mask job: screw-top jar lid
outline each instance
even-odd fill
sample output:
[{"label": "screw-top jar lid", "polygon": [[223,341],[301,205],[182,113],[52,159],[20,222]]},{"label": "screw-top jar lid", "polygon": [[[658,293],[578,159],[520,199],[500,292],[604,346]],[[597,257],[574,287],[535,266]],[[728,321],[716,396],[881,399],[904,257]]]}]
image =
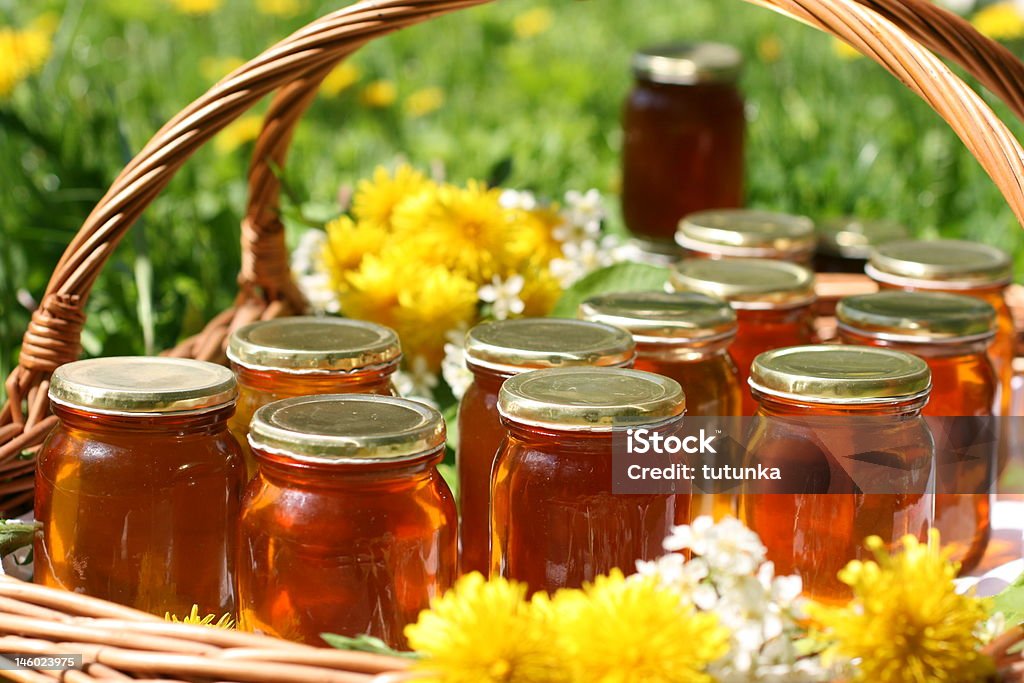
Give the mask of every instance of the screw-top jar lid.
[{"label": "screw-top jar lid", "polygon": [[628,292],[607,294],[589,298],[581,304],[579,314],[583,319],[609,324],[628,330],[637,342],[671,344],[699,343],[735,336],[737,324],[735,313],[727,302],[698,292]]},{"label": "screw-top jar lid", "polygon": [[548,318],[525,318],[512,320],[484,322],[474,327],[467,333],[465,353],[470,365],[511,373],[540,368],[583,365],[606,366],[625,366],[633,363],[635,343],[631,335],[623,329],[601,323],[570,319]]},{"label": "screw-top jar lid", "polygon": [[711,82],[735,82],[742,71],[743,59],[740,51],[729,45],[710,42],[698,42],[696,43],[676,43],[653,46],[636,52],[632,59],[632,67],[635,77],[652,82],[676,85],[692,85]]},{"label": "screw-top jar lid", "polygon": [[190,412],[203,412],[231,405],[235,400],[237,393],[235,377],[229,369],[208,362],[186,359],[155,357],[107,357],[74,362],[58,367],[52,374],[48,397],[55,403],[95,413],[122,415],[147,415]]},{"label": "screw-top jar lid", "polygon": [[895,221],[882,219],[876,220],[865,220],[849,217],[841,217],[821,220],[817,222],[818,244],[818,252],[843,258],[867,260],[873,247],[896,240],[905,239],[909,233],[904,225]]},{"label": "screw-top jar lid", "polygon": [[282,453],[295,460],[316,463],[332,463],[412,460],[436,451],[445,445],[445,421],[438,411],[424,404],[398,397],[371,395],[343,395],[327,394],[286,399],[268,404],[257,410],[250,425],[249,442],[254,449]]},{"label": "screw-top jar lid", "polygon": [[850,404],[903,401],[925,396],[930,391],[931,373],[925,361],[915,355],[889,349],[863,346],[816,345],[792,347],[773,350],[758,355],[752,363],[749,383],[752,388],[763,394],[811,403]]},{"label": "screw-top jar lid", "polygon": [[880,282],[902,286],[966,289],[1004,284],[1009,282],[1011,275],[1011,261],[1006,253],[996,248],[974,242],[955,240],[901,240],[880,245],[872,251],[866,271],[871,277]]},{"label": "screw-top jar lid", "polygon": [[946,342],[959,342],[992,337],[995,332],[996,313],[993,307],[983,300],[968,296],[930,292],[908,292],[892,290],[871,294],[847,297],[838,302],[836,313],[840,327],[895,341],[905,341],[917,343]]},{"label": "screw-top jar lid", "polygon": [[287,372],[348,372],[376,366],[396,363],[402,355],[398,336],[392,329],[375,323],[350,319],[306,316],[281,318],[253,323],[242,327],[231,334],[228,349],[228,357],[237,364],[252,368],[266,368]]},{"label": "screw-top jar lid", "polygon": [[744,209],[718,209],[689,214],[681,220],[675,236],[676,242],[686,249],[734,257],[779,258],[794,258],[812,251],[816,242],[815,225],[809,218],[790,214]]},{"label": "screw-top jar lid", "polygon": [[674,266],[668,283],[674,291],[696,291],[727,300],[736,309],[764,309],[794,307],[811,303],[814,299],[814,275],[809,269],[793,263],[774,260],[752,259],[685,259]]},{"label": "screw-top jar lid", "polygon": [[609,431],[614,427],[660,423],[682,415],[685,409],[685,396],[679,383],[667,377],[647,372],[615,368],[576,367],[539,370],[520,374],[505,381],[499,392],[498,411],[503,417],[518,423],[571,431]]}]

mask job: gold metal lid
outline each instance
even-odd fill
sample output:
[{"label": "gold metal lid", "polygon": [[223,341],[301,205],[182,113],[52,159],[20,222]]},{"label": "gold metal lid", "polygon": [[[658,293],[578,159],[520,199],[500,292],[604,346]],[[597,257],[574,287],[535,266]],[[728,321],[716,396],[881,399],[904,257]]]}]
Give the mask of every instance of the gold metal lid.
[{"label": "gold metal lid", "polygon": [[761,393],[811,403],[848,404],[903,401],[927,395],[931,385],[931,373],[925,361],[915,355],[883,348],[863,346],[817,345],[777,349],[760,354],[753,360],[749,382],[750,386]]},{"label": "gold metal lid", "polygon": [[895,289],[871,294],[846,297],[838,302],[836,313],[840,328],[868,334],[885,339],[918,343],[966,341],[991,337],[995,332],[996,312],[990,304],[978,298],[960,295],[931,292],[906,292]]},{"label": "gold metal lid", "polygon": [[727,302],[698,292],[635,292],[631,293],[613,293],[592,297],[582,303],[579,310],[580,317],[587,320],[609,324],[628,330],[637,342],[672,344],[704,342],[735,336],[737,324],[735,313]]},{"label": "gold metal lid", "polygon": [[909,233],[905,226],[897,222],[889,220],[865,220],[849,217],[840,217],[817,221],[818,247],[819,252],[843,258],[866,260],[869,256],[873,247],[895,240],[905,239]]},{"label": "gold metal lid", "polygon": [[736,81],[742,71],[743,59],[740,51],[729,45],[710,42],[678,43],[657,45],[636,52],[633,56],[631,65],[635,77],[652,82],[676,85],[693,85],[701,83],[718,82],[732,83]]},{"label": "gold metal lid", "polygon": [[807,217],[787,214],[745,209],[719,209],[690,214],[682,219],[675,236],[676,242],[683,248],[730,257],[773,258],[800,256],[813,250],[817,239],[813,222]]},{"label": "gold metal lid", "polygon": [[539,370],[519,374],[505,381],[499,392],[498,409],[501,416],[519,423],[572,431],[609,431],[614,427],[660,423],[683,414],[685,407],[685,398],[681,385],[672,379],[652,373],[616,368],[577,367]]},{"label": "gold metal lid", "polygon": [[466,361],[471,365],[512,373],[541,368],[584,365],[605,366],[625,366],[632,363],[635,345],[632,336],[624,330],[610,325],[571,319],[549,318],[524,318],[520,319],[485,322],[474,327],[466,334]]},{"label": "gold metal lid", "polygon": [[1011,261],[1006,253],[996,248],[974,242],[955,240],[902,240],[880,245],[872,251],[866,271],[874,280],[899,286],[932,287],[946,289],[967,289],[1008,283],[1011,276]]},{"label": "gold metal lid", "polygon": [[371,395],[343,395],[327,394],[286,399],[267,404],[256,411],[250,424],[249,441],[252,448],[286,454],[297,461],[331,463],[412,460],[438,450],[445,445],[445,423],[440,413],[427,405],[398,397]]},{"label": "gold metal lid", "polygon": [[718,260],[693,258],[681,261],[673,267],[669,281],[669,287],[675,291],[694,291],[725,299],[736,309],[764,309],[794,307],[814,302],[814,275],[809,269],[796,264],[782,261],[758,259],[724,259]]},{"label": "gold metal lid", "polygon": [[229,369],[211,363],[188,359],[156,357],[109,357],[72,362],[59,367],[53,373],[49,389],[49,397],[53,402],[96,413],[122,415],[147,415],[207,411],[233,404],[237,394],[235,377]]},{"label": "gold metal lid", "polygon": [[349,372],[375,366],[397,363],[401,356],[401,348],[397,334],[390,328],[371,322],[343,318],[309,317],[289,317],[251,323],[233,332],[230,337],[227,355],[234,363],[251,368],[266,368],[288,372]]}]

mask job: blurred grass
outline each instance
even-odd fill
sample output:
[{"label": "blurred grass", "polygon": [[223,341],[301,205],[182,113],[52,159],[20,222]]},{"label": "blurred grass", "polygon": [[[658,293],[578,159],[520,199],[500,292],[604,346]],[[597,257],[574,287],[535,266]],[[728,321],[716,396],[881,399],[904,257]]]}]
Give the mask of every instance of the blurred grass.
[{"label": "blurred grass", "polygon": [[[422,167],[443,166],[451,178],[484,177],[504,159],[513,162],[507,184],[558,197],[565,189],[595,187],[613,196],[618,186],[619,109],[630,82],[628,55],[639,45],[683,38],[710,38],[736,43],[750,59],[743,81],[750,109],[748,192],[750,204],[817,215],[849,213],[903,220],[920,235],[967,236],[1023,254],[1020,231],[994,186],[943,122],[929,108],[870,61],[841,59],[829,38],[779,16],[734,0],[607,0],[549,3],[521,0],[490,5],[438,19],[370,44],[354,57],[359,79],[335,97],[320,98],[298,131],[286,173],[288,184],[315,213],[328,214],[340,189],[400,156]],[[212,58],[249,58],[314,17],[344,4],[307,1],[298,16],[274,17],[255,12],[250,0],[228,0],[211,16],[193,17],[174,12],[168,0],[0,0],[0,24],[24,25],[46,10],[61,13],[53,54],[42,74],[19,87],[0,109],[0,373],[5,376],[14,362],[32,299],[38,298],[65,245],[115,175],[158,127],[211,85]],[[87,355],[135,354],[163,349],[199,329],[208,318],[231,303],[238,264],[238,223],[244,204],[248,144],[236,147],[224,139],[196,154],[123,243],[93,290],[84,340]],[[361,95],[369,82],[393,81],[397,98],[390,107],[368,107]],[[413,117],[406,109],[425,87],[444,92],[443,106],[431,113]],[[528,37],[520,34],[527,23],[542,28],[546,10],[554,18],[550,29]]]}]

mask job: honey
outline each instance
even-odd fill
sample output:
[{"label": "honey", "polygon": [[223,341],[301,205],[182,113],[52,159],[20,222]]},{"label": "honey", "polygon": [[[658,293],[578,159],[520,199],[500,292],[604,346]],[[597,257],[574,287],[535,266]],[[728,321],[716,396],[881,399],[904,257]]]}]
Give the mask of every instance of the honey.
[{"label": "honey", "polygon": [[289,317],[257,322],[238,328],[229,338],[228,355],[239,382],[239,398],[236,412],[228,424],[243,446],[250,478],[255,472],[255,461],[248,449],[246,439],[251,418],[257,409],[276,400],[307,395],[360,393],[387,395],[394,394],[391,379],[401,358],[401,347],[396,333],[387,327],[374,323],[341,318],[311,317]]},{"label": "honey", "polygon": [[890,545],[909,533],[923,540],[934,519],[933,481],[934,455],[930,431],[920,414],[930,390],[930,373],[924,361],[910,354],[879,348],[846,346],[802,346],[766,352],[754,360],[750,382],[760,406],[747,445],[748,463],[779,468],[785,482],[746,482],[740,500],[741,518],[762,540],[779,575],[796,574],[802,578],[805,594],[822,601],[841,602],[851,597],[849,589],[836,575],[850,560],[872,558],[863,541],[874,534]]},{"label": "honey", "polygon": [[685,215],[707,209],[743,206],[745,124],[744,101],[735,84],[742,65],[741,53],[729,46],[711,43],[660,45],[640,52],[633,57],[634,86],[624,105],[623,180],[622,206],[626,225],[638,237],[649,241],[671,243],[678,224]]},{"label": "honey", "polygon": [[444,455],[445,431],[442,415],[426,405],[395,397],[364,395],[328,395],[287,399],[266,405],[255,412],[249,439],[258,464],[258,475],[249,484],[242,507],[238,584],[240,628],[320,646],[322,632],[356,636],[364,633],[379,638],[393,648],[407,647],[403,629],[453,584],[457,567],[457,514],[453,496],[436,467]]},{"label": "honey", "polygon": [[507,433],[494,466],[491,509],[492,551],[491,574],[526,583],[530,592],[577,587],[617,567],[627,574],[634,573],[637,560],[651,560],[663,554],[662,543],[677,519],[688,517],[689,494],[612,494],[613,428],[651,426],[670,430],[679,424],[686,404],[682,389],[674,380],[641,371],[606,368],[563,368],[522,373],[507,380],[501,388],[498,406]]},{"label": "honey", "polygon": [[540,368],[588,365],[618,367],[630,366],[634,358],[634,342],[626,331],[609,325],[566,319],[528,319],[482,323],[470,330],[466,341],[467,365],[475,377],[462,399],[458,414],[459,436],[456,458],[461,505],[460,560],[462,572],[479,571],[486,574],[490,566],[489,529],[490,477],[495,456],[504,433],[497,410],[498,394],[503,381],[519,373]]},{"label": "honey", "polygon": [[[740,415],[741,389],[737,369],[727,351],[736,334],[736,315],[726,301],[695,292],[641,292],[607,294],[588,299],[580,307],[580,318],[622,327],[631,333],[636,343],[635,369],[658,374],[678,381],[685,391],[688,416],[723,417]],[[719,518],[736,514],[734,496],[723,494],[699,495],[695,493],[691,506],[693,515],[708,514]],[[677,521],[681,525],[690,521],[686,519]]]},{"label": "honey", "polygon": [[817,221],[816,225],[818,238],[814,259],[814,268],[817,273],[837,273],[862,274],[867,263],[872,248],[893,241],[907,238],[909,234],[907,228],[901,224],[890,220],[866,220],[849,217],[842,217]]},{"label": "honey", "polygon": [[38,454],[35,513],[43,532],[34,542],[35,582],[100,598],[163,616],[165,612],[184,616],[197,604],[200,614],[235,614],[234,576],[238,513],[245,473],[240,448],[226,426],[236,398],[236,381],[228,369],[212,364],[183,359],[130,357],[87,360],[64,365],[54,372],[49,391],[53,412],[60,420]]},{"label": "honey", "polygon": [[[814,321],[812,307],[815,301],[813,273],[801,265],[776,260],[745,259],[685,259],[675,266],[670,277],[669,287],[675,291],[696,291],[727,300],[737,314],[738,324],[737,335],[728,350],[738,369],[741,387],[745,387],[753,359],[762,352],[777,348],[806,344],[814,341]],[[742,390],[740,411],[744,415],[754,415],[758,405],[749,390]]]},{"label": "honey", "polygon": [[758,258],[786,260],[808,265],[813,255],[816,239],[814,223],[806,217],[786,214],[744,209],[715,209],[687,215],[680,223],[674,239],[690,257],[719,259],[724,258]]},{"label": "honey", "polygon": [[942,441],[936,440],[937,468],[935,525],[944,543],[954,549],[952,558],[961,563],[961,571],[969,571],[977,565],[986,549],[990,533],[991,491],[994,487],[995,445],[978,439],[979,433],[992,425],[974,418],[991,415],[997,388],[997,378],[986,353],[994,335],[995,310],[984,301],[959,295],[889,290],[875,294],[842,299],[837,308],[840,339],[845,343],[884,347],[915,354],[928,363],[932,376],[932,390],[922,415],[942,417]]}]

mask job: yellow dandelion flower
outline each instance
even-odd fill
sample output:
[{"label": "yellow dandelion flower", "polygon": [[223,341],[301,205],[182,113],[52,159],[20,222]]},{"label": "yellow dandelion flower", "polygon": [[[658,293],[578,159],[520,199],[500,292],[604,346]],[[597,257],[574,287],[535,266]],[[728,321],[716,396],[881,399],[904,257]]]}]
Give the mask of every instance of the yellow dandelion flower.
[{"label": "yellow dandelion flower", "polygon": [[536,7],[520,14],[513,20],[513,29],[516,36],[521,39],[528,39],[544,33],[550,29],[554,22],[554,16],[551,10],[546,7]]},{"label": "yellow dandelion flower", "polygon": [[713,614],[697,612],[677,591],[660,585],[654,577],[624,577],[621,571],[613,570],[608,577],[599,577],[582,591],[559,592],[554,596],[553,608],[565,660],[574,670],[574,680],[625,683],[645,683],[651,681],[667,683],[709,683],[714,679],[706,673],[707,665],[728,653],[728,633]]},{"label": "yellow dandelion flower", "polygon": [[324,265],[334,282],[342,283],[346,271],[356,268],[367,254],[376,253],[382,249],[388,240],[387,230],[377,223],[367,222],[356,223],[346,215],[327,224],[326,228],[327,236],[323,255]]},{"label": "yellow dandelion flower", "polygon": [[824,656],[830,660],[859,660],[854,680],[875,683],[911,683],[925,681],[965,683],[984,680],[994,672],[992,661],[978,651],[981,643],[976,631],[987,615],[987,602],[970,595],[957,594],[954,583],[959,565],[949,561],[949,550],[940,551],[938,533],[934,529],[925,545],[912,536],[902,538],[902,552],[889,556],[881,539],[876,537],[867,538],[866,545],[875,553],[876,561],[851,561],[839,574],[839,578],[853,589],[853,600],[843,607],[811,606],[810,614],[820,625],[820,637],[829,643]]},{"label": "yellow dandelion flower", "polygon": [[285,17],[295,16],[306,9],[306,2],[303,0],[257,0],[256,5],[257,11],[265,15]]},{"label": "yellow dandelion flower", "polygon": [[991,38],[998,40],[1009,40],[1024,37],[1024,18],[1014,2],[1006,1],[996,3],[983,8],[972,17],[971,22],[978,31]]},{"label": "yellow dandelion flower", "polygon": [[39,15],[30,23],[30,29],[39,31],[46,35],[51,36],[55,33],[60,23],[61,17],[58,12],[49,11]]},{"label": "yellow dandelion flower", "polygon": [[[430,265],[414,264],[406,278],[398,298],[398,307],[395,313],[394,327],[410,357],[422,357],[430,369],[437,372],[444,357],[445,334],[452,330],[469,327],[476,317],[478,300],[478,285],[469,279],[440,265]],[[403,251],[403,257],[411,261],[414,255]]]},{"label": "yellow dandelion flower", "polygon": [[214,150],[223,155],[230,154],[243,145],[256,139],[262,129],[263,119],[258,115],[246,115],[225,127],[213,140]]},{"label": "yellow dandelion flower", "polygon": [[404,108],[408,115],[415,118],[427,115],[441,108],[444,102],[444,93],[440,88],[434,87],[429,87],[418,90],[410,94],[404,103]]},{"label": "yellow dandelion flower", "polygon": [[531,210],[512,209],[508,211],[509,221],[511,226],[506,247],[508,258],[518,261],[537,259],[547,262],[562,255],[561,243],[554,238],[554,230],[563,221],[556,207],[544,207]]},{"label": "yellow dandelion flower", "polygon": [[534,261],[519,271],[524,277],[525,281],[523,289],[519,294],[525,306],[522,316],[531,317],[543,317],[549,315],[563,293],[563,290],[558,280],[551,272],[546,262]]},{"label": "yellow dandelion flower", "polygon": [[558,651],[545,620],[539,617],[525,599],[526,586],[498,578],[487,581],[478,573],[474,572],[461,578],[447,594],[431,602],[431,609],[422,611],[417,622],[407,627],[405,632],[411,646],[426,657],[419,665],[446,683],[554,683],[567,680],[562,670],[563,655]]},{"label": "yellow dandelion flower", "polygon": [[397,89],[394,83],[390,80],[380,79],[370,83],[364,88],[360,94],[360,102],[365,106],[372,108],[386,108],[392,105],[397,98]]},{"label": "yellow dandelion flower", "polygon": [[40,70],[49,57],[52,47],[52,30],[46,27],[32,27],[22,30],[15,29],[11,27],[0,27],[0,97],[9,95],[17,85]]},{"label": "yellow dandelion flower", "polygon": [[197,16],[209,14],[220,8],[224,0],[170,0],[171,4],[178,12],[183,14]]},{"label": "yellow dandelion flower", "polygon": [[193,605],[189,614],[182,618],[176,616],[169,613],[165,613],[165,620],[171,622],[198,625],[205,625],[223,629],[232,629],[234,626],[234,621],[229,614],[224,614],[218,620],[212,613],[201,617],[198,612],[198,605]]},{"label": "yellow dandelion flower", "polygon": [[332,70],[321,83],[320,92],[326,96],[330,97],[334,97],[350,87],[357,82],[360,76],[360,72],[357,66],[349,61],[344,61]]},{"label": "yellow dandelion flower", "polygon": [[246,61],[238,57],[229,56],[225,57],[205,57],[200,60],[199,65],[199,71],[204,80],[210,82],[218,81],[236,69],[244,65]]},{"label": "yellow dandelion flower", "polygon": [[847,60],[856,60],[864,57],[863,53],[842,40],[836,39],[832,39],[832,45],[833,51],[840,59]]},{"label": "yellow dandelion flower", "polygon": [[[383,254],[368,254],[362,259],[358,268],[346,274],[338,293],[339,304],[342,312],[349,317],[377,322],[394,328],[400,293],[405,285],[404,281],[409,277],[413,269],[403,258],[395,258],[389,253]],[[403,338],[403,347],[407,346]]]},{"label": "yellow dandelion flower", "polygon": [[376,167],[371,180],[361,180],[357,185],[352,204],[352,213],[359,222],[368,222],[383,226],[391,227],[394,210],[401,202],[426,190],[433,190],[436,186],[421,173],[406,164],[400,164],[392,174],[383,167]]},{"label": "yellow dandelion flower", "polygon": [[757,52],[760,59],[765,63],[775,63],[782,57],[782,44],[778,37],[774,36],[767,36],[760,40],[757,46]]}]

